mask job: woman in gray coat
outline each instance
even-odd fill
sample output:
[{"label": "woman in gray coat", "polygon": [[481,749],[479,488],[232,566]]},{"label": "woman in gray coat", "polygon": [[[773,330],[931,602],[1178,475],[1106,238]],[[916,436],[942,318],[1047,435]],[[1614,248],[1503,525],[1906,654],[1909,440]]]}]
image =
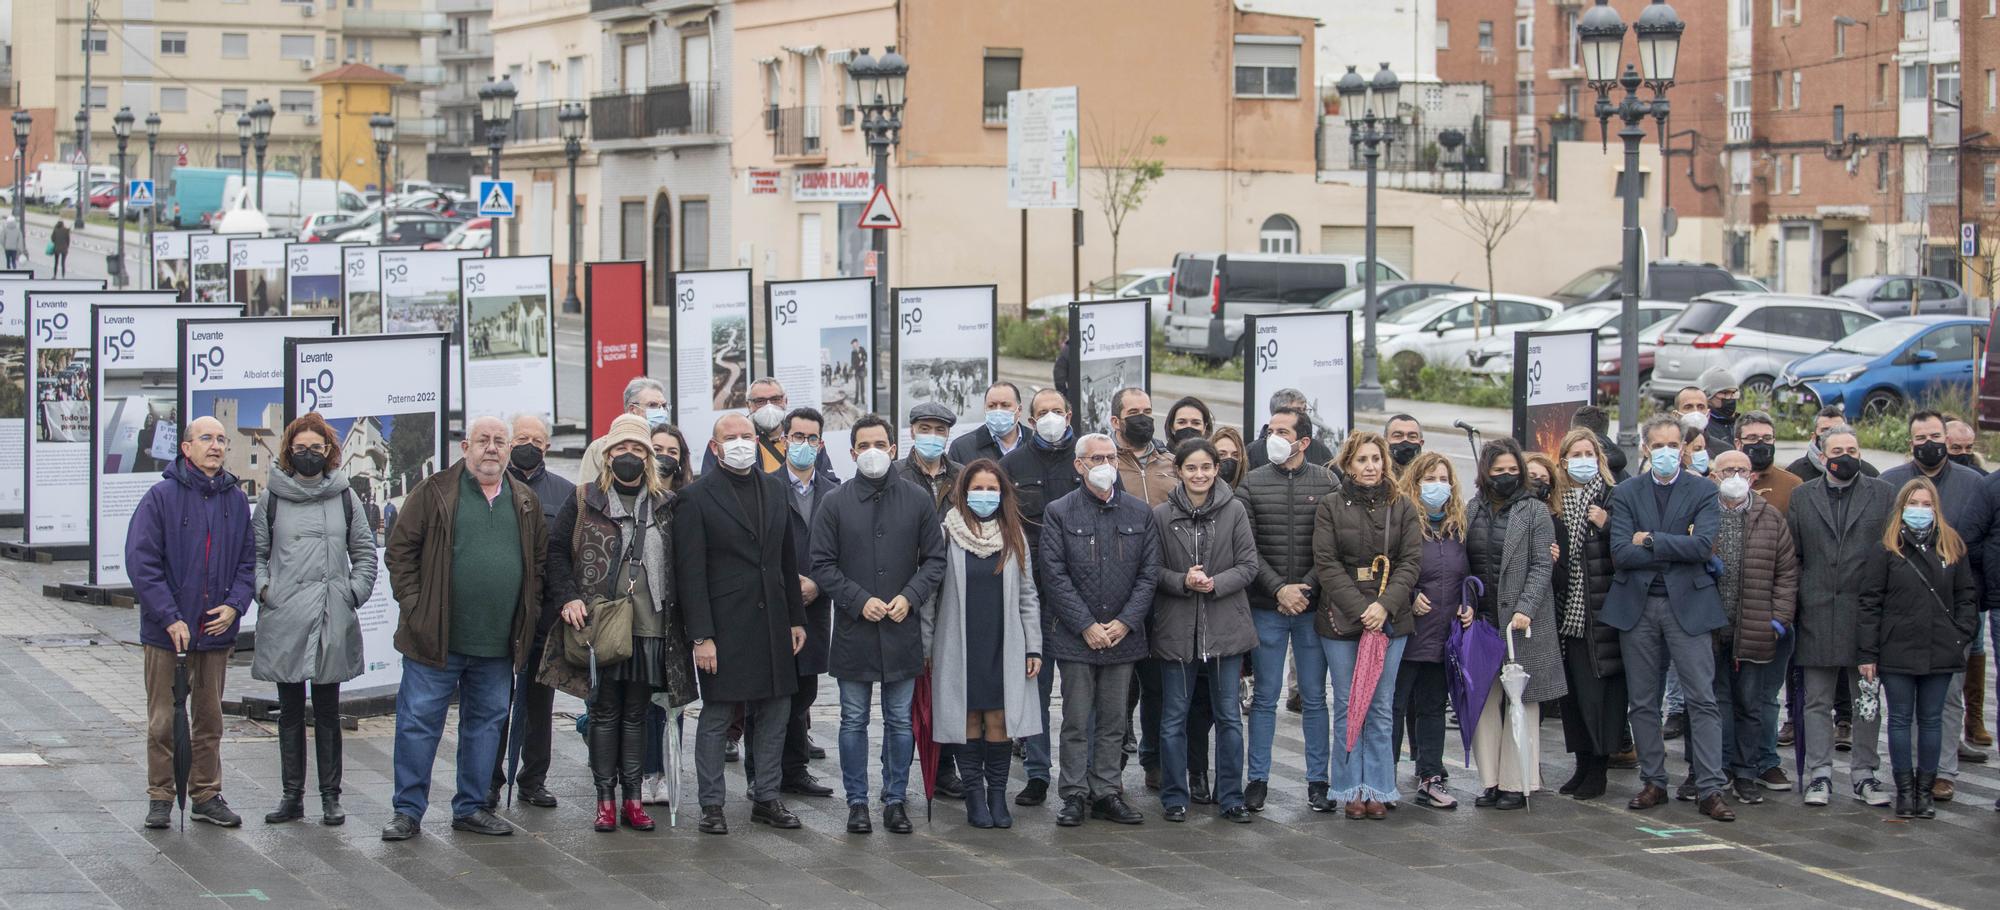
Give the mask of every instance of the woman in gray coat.
[{"label": "woman in gray coat", "polygon": [[374,538],[345,475],[337,471],[341,456],[336,432],[314,411],[286,426],[267,488],[259,497],[253,523],[256,547],[255,573],[259,605],[252,674],[255,679],[277,683],[280,708],[279,735],[282,787],[281,806],[264,817],[268,824],[303,818],[306,684],[310,683],[323,824],[340,825],[345,819],[339,801],[342,775],[338,685],[363,673],[363,644],[356,611],[374,590],[378,566]]},{"label": "woman in gray coat", "polygon": [[[980,458],[964,469],[942,514],[947,567],[933,602],[919,611],[920,628],[929,665],[934,742],[969,746],[956,751],[970,824],[979,828],[1012,827],[1006,792],[1012,759],[1012,741],[1041,733],[1039,674],[1042,667],[1040,603],[1014,488],[995,461]],[[964,717],[962,732],[955,718]]]},{"label": "woman in gray coat", "polygon": [[1162,700],[1159,740],[1163,782],[1161,799],[1167,821],[1184,822],[1190,797],[1188,785],[1188,719],[1196,686],[1207,685],[1214,716],[1217,775],[1213,793],[1224,819],[1242,824],[1252,820],[1242,793],[1244,741],[1237,687],[1243,656],[1258,644],[1248,600],[1248,589],[1257,576],[1258,562],[1248,514],[1219,475],[1219,458],[1213,443],[1195,438],[1181,442],[1174,455],[1181,482],[1154,511],[1163,560],[1148,626],[1152,657],[1160,661]]}]

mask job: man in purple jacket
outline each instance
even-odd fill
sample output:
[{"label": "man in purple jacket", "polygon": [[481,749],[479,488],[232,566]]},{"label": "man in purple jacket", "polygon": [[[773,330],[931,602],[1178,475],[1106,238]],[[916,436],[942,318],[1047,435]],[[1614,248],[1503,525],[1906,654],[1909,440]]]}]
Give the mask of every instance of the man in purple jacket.
[{"label": "man in purple jacket", "polygon": [[234,828],[242,822],[221,797],[219,743],[222,732],[221,698],[227,664],[237,636],[239,619],[250,603],[254,584],[255,555],[249,503],[235,476],[222,469],[229,438],[221,422],[205,416],[187,425],[180,446],[181,458],[163,472],[163,479],[144,495],[131,520],[125,551],[126,566],[140,613],[148,714],[148,828],[168,828],[175,791],[173,776],[173,684],[177,656],[185,654],[189,669],[192,764],[188,787],[196,819]]}]

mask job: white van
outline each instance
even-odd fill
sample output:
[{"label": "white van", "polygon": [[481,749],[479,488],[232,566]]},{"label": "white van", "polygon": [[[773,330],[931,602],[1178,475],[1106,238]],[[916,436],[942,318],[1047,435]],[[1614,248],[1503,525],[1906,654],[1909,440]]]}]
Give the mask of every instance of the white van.
[{"label": "white van", "polygon": [[[266,174],[263,181],[263,211],[274,234],[294,235],[307,215],[326,212],[358,213],[367,207],[361,192],[345,181],[329,179],[277,177]],[[252,173],[246,186],[238,176],[230,176],[225,181],[223,199],[231,202],[224,209],[233,209],[240,193],[249,193],[248,206],[256,209],[257,177]]]},{"label": "white van", "polygon": [[[73,203],[78,177],[78,167],[69,163],[43,162],[28,176],[25,186],[25,199],[40,202],[55,194],[68,192],[68,197]],[[119,176],[117,167],[110,165],[89,165],[88,169],[90,185],[116,182]]]}]

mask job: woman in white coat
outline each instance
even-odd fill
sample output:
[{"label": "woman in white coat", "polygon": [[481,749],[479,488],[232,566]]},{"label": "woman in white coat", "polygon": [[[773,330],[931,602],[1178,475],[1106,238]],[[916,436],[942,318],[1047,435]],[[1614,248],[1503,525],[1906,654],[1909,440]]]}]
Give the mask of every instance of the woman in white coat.
[{"label": "woman in white coat", "polygon": [[[935,601],[921,614],[932,691],[933,740],[942,743],[970,745],[957,751],[970,824],[979,828],[1012,826],[1006,794],[1014,740],[1040,733],[1039,689],[1034,679],[1042,671],[1040,607],[1014,490],[997,463],[981,458],[965,468],[941,517],[947,545],[947,570]],[[965,718],[962,731],[955,719]]]}]

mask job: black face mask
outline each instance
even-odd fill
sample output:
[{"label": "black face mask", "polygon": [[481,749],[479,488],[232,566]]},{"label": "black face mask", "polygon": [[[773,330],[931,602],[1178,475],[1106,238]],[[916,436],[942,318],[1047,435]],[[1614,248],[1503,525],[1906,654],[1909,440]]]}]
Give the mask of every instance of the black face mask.
[{"label": "black face mask", "polygon": [[316,477],[323,473],[327,465],[327,456],[309,451],[291,454],[290,462],[297,475],[307,477]]},{"label": "black face mask", "polygon": [[1174,430],[1171,436],[1171,441],[1177,446],[1181,443],[1191,439],[1202,438],[1203,432],[1200,428],[1190,426]]},{"label": "black face mask", "polygon": [[1398,466],[1407,466],[1422,450],[1422,444],[1414,442],[1399,442],[1389,445],[1390,458]]},{"label": "black face mask", "polygon": [[645,461],[643,457],[629,452],[613,457],[610,462],[610,470],[614,480],[621,486],[636,487],[642,479],[645,468]]},{"label": "black face mask", "polygon": [[1935,469],[1944,462],[1947,456],[1947,446],[1942,442],[1933,440],[1920,443],[1913,446],[1912,451],[1914,459],[1926,469]]},{"label": "black face mask", "polygon": [[1951,461],[1964,466],[1977,469],[1979,467],[1976,455],[1973,453],[1962,453],[1949,456]]},{"label": "black face mask", "polygon": [[1775,445],[1770,443],[1755,443],[1742,445],[1741,450],[1748,458],[1753,471],[1761,472],[1768,469],[1773,463],[1775,455]]},{"label": "black face mask", "polygon": [[655,460],[660,474],[670,482],[674,481],[678,477],[680,465],[678,458],[671,455],[658,455]]},{"label": "black face mask", "polygon": [[1235,477],[1240,464],[1239,458],[1224,458],[1219,460],[1218,465],[1219,477],[1227,481]]},{"label": "black face mask", "polygon": [[1500,474],[1488,476],[1489,491],[1495,496],[1501,499],[1511,498],[1521,487],[1521,474]]},{"label": "black face mask", "polygon": [[1727,421],[1735,415],[1738,404],[1738,400],[1726,400],[1720,404],[1711,406],[1711,417]]},{"label": "black face mask", "polygon": [[544,462],[544,454],[539,447],[525,443],[513,445],[510,451],[510,465],[516,470],[524,475],[531,473],[542,466]]},{"label": "black face mask", "polygon": [[1551,492],[1550,485],[1537,479],[1529,482],[1527,487],[1529,496],[1537,500],[1546,502]]},{"label": "black face mask", "polygon": [[1832,478],[1844,483],[1850,481],[1859,474],[1859,460],[1856,456],[1849,454],[1844,454],[1826,459],[1826,473]]},{"label": "black face mask", "polygon": [[1154,437],[1154,429],[1153,418],[1149,415],[1139,414],[1122,418],[1122,435],[1129,444],[1135,447],[1142,447],[1150,443]]}]

